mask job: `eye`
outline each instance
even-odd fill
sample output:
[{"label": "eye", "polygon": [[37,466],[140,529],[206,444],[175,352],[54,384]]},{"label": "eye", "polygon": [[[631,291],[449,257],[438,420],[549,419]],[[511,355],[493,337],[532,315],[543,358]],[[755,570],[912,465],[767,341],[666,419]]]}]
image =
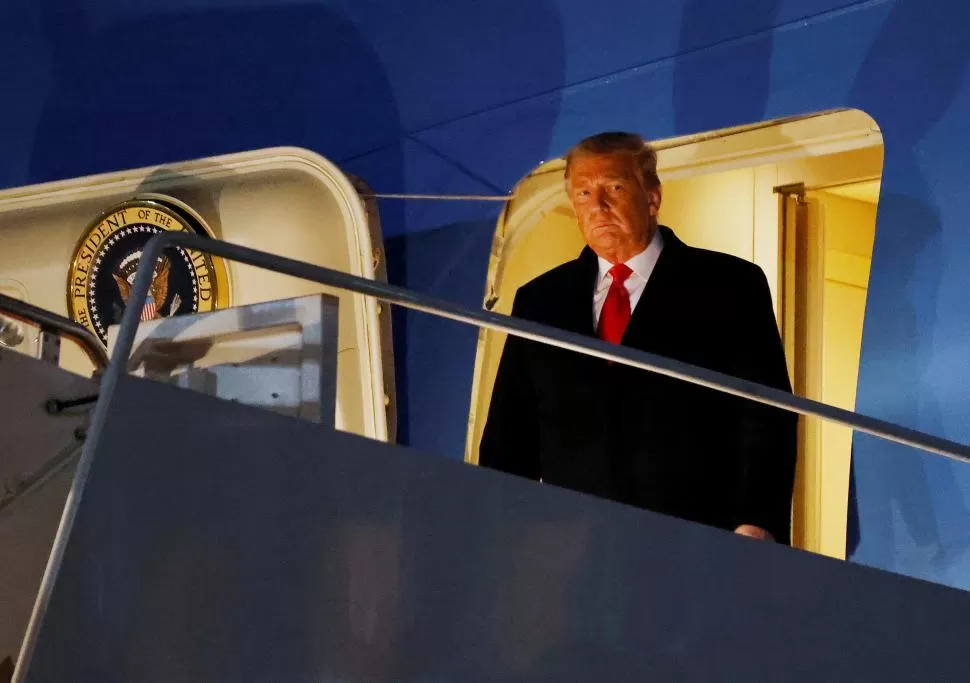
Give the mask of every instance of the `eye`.
[{"label": "eye", "polygon": [[621,183],[613,183],[610,185],[610,189],[615,192],[621,192],[625,190],[625,186]]}]

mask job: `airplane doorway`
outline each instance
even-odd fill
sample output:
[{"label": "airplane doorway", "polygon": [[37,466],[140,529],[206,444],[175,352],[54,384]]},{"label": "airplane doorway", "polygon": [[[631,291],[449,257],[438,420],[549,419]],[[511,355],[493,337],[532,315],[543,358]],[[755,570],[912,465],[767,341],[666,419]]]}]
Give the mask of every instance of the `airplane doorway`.
[{"label": "airplane doorway", "polygon": [[[729,253],[759,265],[767,276],[794,383],[798,394],[853,409],[868,271],[883,158],[882,136],[872,118],[858,110],[844,110],[654,142],[664,192],[659,220],[690,245]],[[498,223],[486,283],[485,308],[508,314],[516,288],[542,273],[576,256],[583,246],[563,185],[563,160],[545,163],[521,181]],[[844,558],[850,434],[808,423],[800,432],[800,452],[793,517],[793,542],[800,548]],[[505,336],[484,330],[479,337],[465,460],[477,463],[479,439],[486,419],[494,379]],[[787,218],[789,212],[807,222],[799,231]],[[804,242],[801,251],[792,250],[798,238]],[[824,238],[832,251],[815,244]],[[803,283],[796,299],[794,282]],[[808,266],[822,274],[809,277]]]}]

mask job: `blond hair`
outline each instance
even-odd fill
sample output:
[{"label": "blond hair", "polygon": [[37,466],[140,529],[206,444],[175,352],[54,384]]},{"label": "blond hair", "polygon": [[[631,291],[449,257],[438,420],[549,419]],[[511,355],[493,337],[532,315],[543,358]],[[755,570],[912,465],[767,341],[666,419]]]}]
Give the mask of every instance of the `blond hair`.
[{"label": "blond hair", "polygon": [[632,155],[647,188],[655,188],[660,186],[660,180],[657,171],[657,154],[653,147],[638,134],[625,132],[604,132],[585,138],[571,148],[566,155],[565,177],[568,181],[572,161],[578,156],[589,154],[628,154]]}]

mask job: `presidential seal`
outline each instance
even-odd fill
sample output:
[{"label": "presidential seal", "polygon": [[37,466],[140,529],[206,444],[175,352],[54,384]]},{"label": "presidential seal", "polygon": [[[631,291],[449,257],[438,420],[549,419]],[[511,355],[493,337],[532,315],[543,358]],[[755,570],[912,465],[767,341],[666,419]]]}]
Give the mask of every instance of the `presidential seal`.
[{"label": "presidential seal", "polygon": [[[186,205],[172,198],[159,195],[144,195],[111,208],[102,214],[86,229],[75,250],[68,278],[68,308],[71,318],[91,330],[107,345],[107,327],[120,322],[129,298],[144,247],[151,237],[163,231],[183,231],[211,237],[211,233],[200,217]],[[229,305],[229,276],[223,259],[175,246],[167,248],[154,265],[148,297],[142,308],[140,318],[144,321],[181,314],[212,311]]]}]

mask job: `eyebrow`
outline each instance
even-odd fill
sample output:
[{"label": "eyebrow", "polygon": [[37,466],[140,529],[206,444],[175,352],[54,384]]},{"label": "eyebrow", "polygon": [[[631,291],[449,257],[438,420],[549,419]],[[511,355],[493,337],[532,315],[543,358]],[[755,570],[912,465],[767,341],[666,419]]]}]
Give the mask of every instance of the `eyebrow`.
[{"label": "eyebrow", "polygon": [[[605,182],[622,181],[627,181],[631,179],[627,176],[623,176],[613,175],[601,179],[597,179],[596,183],[601,181]],[[581,179],[577,182],[576,180],[572,180],[572,185],[585,185],[592,184],[593,181]]]}]

